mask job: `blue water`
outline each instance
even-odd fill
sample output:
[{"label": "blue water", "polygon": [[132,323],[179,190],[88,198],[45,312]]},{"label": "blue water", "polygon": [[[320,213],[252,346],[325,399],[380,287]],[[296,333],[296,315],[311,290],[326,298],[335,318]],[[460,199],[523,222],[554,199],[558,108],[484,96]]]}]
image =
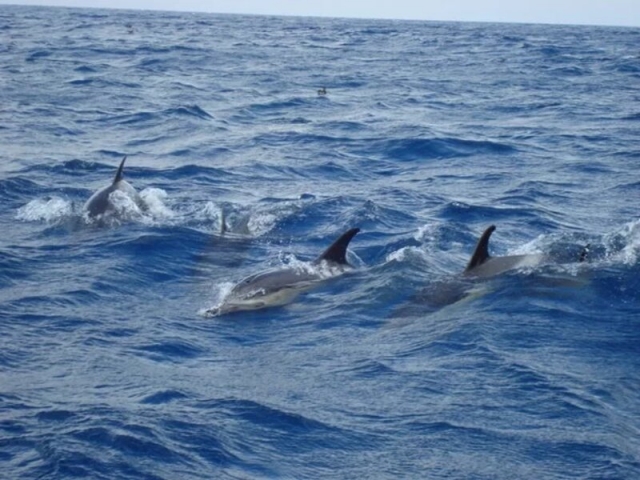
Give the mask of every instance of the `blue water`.
[{"label": "blue water", "polygon": [[[412,22],[0,7],[0,469],[3,478],[183,479],[265,478],[640,479],[640,144],[640,30],[628,28]],[[263,269],[314,258],[343,231],[360,226],[347,257],[357,269],[306,294],[289,306],[214,318],[202,316],[241,278]],[[463,270],[482,230],[495,223],[491,249],[496,254],[547,252],[563,262],[513,271],[483,282],[454,304],[422,305],[419,295]],[[129,155],[124,175],[150,205],[106,226],[87,221],[81,207],[94,191],[109,183],[123,155]],[[223,210],[232,226],[248,218],[249,235],[218,236]],[[584,244],[591,244],[588,263],[574,261]]]}]

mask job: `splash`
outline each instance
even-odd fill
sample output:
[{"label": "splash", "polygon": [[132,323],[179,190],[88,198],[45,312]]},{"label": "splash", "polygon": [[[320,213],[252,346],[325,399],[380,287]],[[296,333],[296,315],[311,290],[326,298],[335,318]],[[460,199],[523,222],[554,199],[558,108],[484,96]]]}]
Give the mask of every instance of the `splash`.
[{"label": "splash", "polygon": [[148,224],[149,220],[153,223],[165,223],[170,221],[176,217],[176,214],[166,205],[165,201],[169,195],[164,190],[150,187],[145,189],[140,192],[139,196],[148,209],[142,217]]},{"label": "splash", "polygon": [[18,209],[15,216],[17,220],[28,222],[42,222],[53,224],[70,220],[78,220],[81,224],[92,225],[96,224],[103,225],[118,225],[125,221],[137,221],[148,225],[165,224],[170,223],[176,214],[165,204],[167,193],[163,190],[155,188],[147,188],[140,193],[141,204],[136,203],[135,199],[120,191],[115,191],[110,194],[110,200],[114,210],[104,215],[93,218],[79,206],[72,201],[58,197],[42,198],[36,198]]},{"label": "splash", "polygon": [[434,223],[432,224],[427,224],[419,228],[415,234],[414,239],[419,242],[434,242],[437,240],[437,236],[440,226]]},{"label": "splash", "polygon": [[24,206],[19,208],[16,215],[16,219],[29,222],[43,222],[50,223],[55,222],[63,218],[73,216],[73,203],[62,198],[57,197],[53,197],[48,199],[34,199]]},{"label": "splash", "polygon": [[197,312],[199,316],[206,317],[214,317],[224,303],[225,299],[229,296],[235,284],[232,282],[223,282],[213,286],[212,296],[211,300],[212,306],[202,308]]},{"label": "splash", "polygon": [[636,265],[640,256],[640,220],[635,220],[624,225],[621,230],[605,236],[603,240],[607,258],[614,263],[619,263],[628,266]]},{"label": "splash", "polygon": [[545,249],[550,244],[551,238],[546,235],[542,234],[537,237],[522,245],[508,251],[506,255],[535,255],[542,254]]}]

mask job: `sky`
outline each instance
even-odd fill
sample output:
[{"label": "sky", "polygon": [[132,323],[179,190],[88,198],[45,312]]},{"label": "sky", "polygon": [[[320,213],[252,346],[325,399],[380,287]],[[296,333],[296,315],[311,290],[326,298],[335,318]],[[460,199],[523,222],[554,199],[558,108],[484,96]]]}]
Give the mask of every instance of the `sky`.
[{"label": "sky", "polygon": [[0,0],[0,4],[39,5],[156,10],[171,10],[200,12],[339,17],[404,19],[423,20],[511,22],[633,26],[640,27],[640,0],[314,0],[125,0]]}]

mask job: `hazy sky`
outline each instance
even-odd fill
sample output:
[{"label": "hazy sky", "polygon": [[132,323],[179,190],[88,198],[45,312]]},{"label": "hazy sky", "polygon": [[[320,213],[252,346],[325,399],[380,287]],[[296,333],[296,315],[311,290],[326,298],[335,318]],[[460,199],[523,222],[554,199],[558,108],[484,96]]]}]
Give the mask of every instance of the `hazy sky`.
[{"label": "hazy sky", "polygon": [[587,24],[640,26],[640,0],[315,0],[104,0],[0,0],[0,4],[43,5],[164,10],[199,11],[225,13],[241,13],[287,15],[409,19],[545,23]]}]

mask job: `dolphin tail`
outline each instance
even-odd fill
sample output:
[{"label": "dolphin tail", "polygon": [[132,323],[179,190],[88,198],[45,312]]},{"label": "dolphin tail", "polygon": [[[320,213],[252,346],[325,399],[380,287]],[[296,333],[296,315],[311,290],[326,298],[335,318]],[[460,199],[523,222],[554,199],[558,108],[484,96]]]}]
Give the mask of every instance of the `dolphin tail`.
[{"label": "dolphin tail", "polygon": [[478,242],[474,252],[470,260],[465,269],[465,272],[470,270],[486,262],[490,257],[488,250],[488,246],[490,235],[495,231],[496,227],[494,225],[490,225],[483,233]]},{"label": "dolphin tail", "polygon": [[324,260],[344,265],[347,265],[346,256],[346,250],[351,240],[360,230],[359,228],[353,228],[344,233],[315,260],[315,263]]},{"label": "dolphin tail", "polygon": [[123,176],[123,170],[125,162],[127,158],[126,154],[121,162],[114,178],[113,183],[114,184],[122,180]]}]

